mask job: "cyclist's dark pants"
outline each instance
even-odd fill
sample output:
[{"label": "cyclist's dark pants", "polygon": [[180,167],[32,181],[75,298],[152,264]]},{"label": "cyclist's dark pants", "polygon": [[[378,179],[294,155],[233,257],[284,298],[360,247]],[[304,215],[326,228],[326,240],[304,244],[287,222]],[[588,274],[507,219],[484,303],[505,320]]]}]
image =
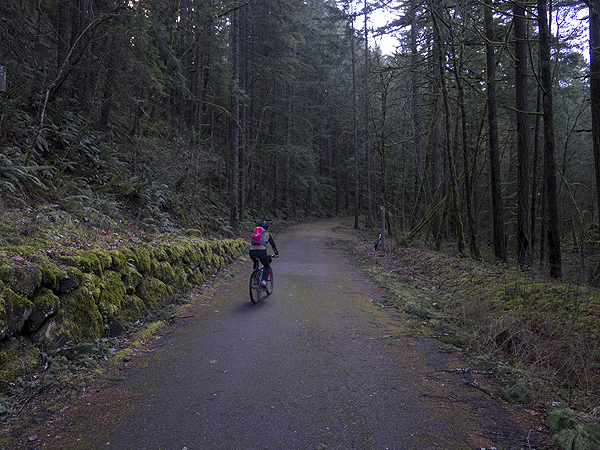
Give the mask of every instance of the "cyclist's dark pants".
[{"label": "cyclist's dark pants", "polygon": [[270,271],[270,263],[271,259],[268,255],[266,249],[259,249],[255,250],[251,249],[249,252],[249,255],[253,261],[254,264],[253,269],[258,268],[258,260],[264,267],[262,275],[262,280],[266,280]]}]

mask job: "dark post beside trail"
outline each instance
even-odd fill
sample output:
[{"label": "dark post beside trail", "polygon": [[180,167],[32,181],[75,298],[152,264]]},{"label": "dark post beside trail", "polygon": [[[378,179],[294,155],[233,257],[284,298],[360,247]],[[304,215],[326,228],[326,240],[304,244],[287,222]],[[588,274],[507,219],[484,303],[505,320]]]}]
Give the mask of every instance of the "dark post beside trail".
[{"label": "dark post beside trail", "polygon": [[381,235],[381,241],[380,245],[382,249],[383,249],[385,241],[385,207],[381,205],[381,232],[380,237]]},{"label": "dark post beside trail", "polygon": [[6,70],[4,66],[0,66],[0,92],[6,92]]},{"label": "dark post beside trail", "polygon": [[376,250],[384,247],[385,239],[385,208],[386,207],[382,206],[380,207],[381,213],[381,226],[380,233],[376,242],[374,245],[375,249]]}]

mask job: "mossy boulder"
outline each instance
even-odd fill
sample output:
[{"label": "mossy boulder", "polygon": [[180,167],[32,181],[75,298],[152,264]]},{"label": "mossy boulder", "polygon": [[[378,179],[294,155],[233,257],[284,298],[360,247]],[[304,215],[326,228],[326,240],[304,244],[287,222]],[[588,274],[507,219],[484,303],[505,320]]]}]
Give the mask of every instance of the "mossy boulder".
[{"label": "mossy boulder", "polygon": [[78,268],[83,272],[93,273],[99,275],[102,271],[103,267],[101,262],[96,252],[92,251],[86,251],[82,252],[78,259]]},{"label": "mossy boulder", "polygon": [[112,257],[108,250],[100,249],[93,249],[95,250],[90,250],[89,254],[90,253],[94,254],[96,256],[100,263],[101,269],[103,271],[110,268],[112,264]]},{"label": "mossy boulder", "polygon": [[43,322],[42,326],[30,335],[29,334],[28,338],[36,348],[44,349],[58,348],[61,346],[65,345],[69,339],[69,335],[62,327],[66,314],[64,309],[60,308],[58,312]]},{"label": "mossy boulder", "polygon": [[174,274],[174,285],[178,287],[182,287],[186,285],[187,283],[187,275],[184,269],[180,267],[175,267],[173,268]]},{"label": "mossy boulder", "polygon": [[62,274],[60,270],[56,266],[50,265],[46,265],[42,267],[42,277],[41,286],[52,290],[57,292],[59,285],[59,279],[62,278]]},{"label": "mossy boulder", "polygon": [[201,269],[202,268],[197,268],[193,269],[189,269],[189,273],[188,274],[187,279],[190,283],[199,284],[203,283],[205,280],[204,275]]},{"label": "mossy boulder", "polygon": [[101,291],[100,291],[98,307],[102,315],[110,320],[111,319],[120,315],[122,306],[122,300],[125,295],[126,290],[119,274],[111,270],[107,270],[102,273],[100,280]]},{"label": "mossy boulder", "polygon": [[10,280],[11,272],[11,267],[7,264],[3,262],[0,262],[0,281],[7,282],[11,281]]},{"label": "mossy boulder", "polygon": [[164,246],[154,246],[156,247],[151,247],[150,251],[152,256],[155,260],[162,261],[166,261],[170,258]]},{"label": "mossy boulder", "polygon": [[29,265],[25,266],[16,266],[11,269],[10,279],[10,283],[14,291],[27,297],[31,297],[35,291],[41,284],[43,276],[42,270],[38,267],[34,265]]},{"label": "mossy boulder", "polygon": [[34,307],[33,303],[28,299],[12,291],[4,282],[0,281],[0,340],[18,333],[21,331],[25,322],[32,312]]},{"label": "mossy boulder", "polygon": [[197,238],[202,238],[202,232],[201,230],[193,229],[187,229],[186,231],[185,229],[184,235],[187,236]]},{"label": "mossy boulder", "polygon": [[166,284],[173,284],[175,280],[175,273],[173,269],[170,264],[166,261],[157,261],[153,260],[151,265],[152,269],[152,273],[154,277],[162,281]]},{"label": "mossy boulder", "polygon": [[145,278],[140,283],[136,290],[136,295],[143,300],[145,305],[150,309],[154,309],[159,306],[161,302],[169,292],[167,285],[162,281],[155,278]]},{"label": "mossy boulder", "polygon": [[112,257],[108,251],[101,249],[94,249],[86,251],[80,253],[78,260],[78,267],[83,272],[87,272],[94,273],[98,275],[102,273],[102,271],[111,267],[112,263]]},{"label": "mossy boulder", "polygon": [[134,322],[148,313],[148,309],[146,305],[142,299],[136,295],[125,294],[122,299],[122,319],[132,322]]},{"label": "mossy boulder", "polygon": [[171,264],[181,261],[185,258],[189,250],[187,245],[183,244],[174,243],[164,247],[164,249],[168,257],[167,261]]},{"label": "mossy boulder", "polygon": [[43,361],[40,350],[35,347],[28,340],[22,339],[13,339],[0,342],[0,389],[5,389],[9,383],[13,383],[20,377],[39,371],[42,366]]},{"label": "mossy boulder", "polygon": [[130,249],[134,261],[129,261],[134,263],[134,268],[139,272],[143,274],[151,272],[151,258],[150,253],[147,248],[143,246],[139,246]]},{"label": "mossy boulder", "polygon": [[90,342],[103,336],[104,327],[103,319],[98,307],[101,289],[99,278],[95,275],[85,273],[83,277],[81,284],[76,288],[66,294],[60,296],[61,303],[65,311],[64,321],[60,326],[56,333],[56,337],[60,340],[66,339],[67,342]]},{"label": "mossy boulder", "polygon": [[137,288],[143,279],[143,276],[134,268],[128,265],[121,273],[120,271],[121,278],[124,284],[125,288],[127,294],[134,294]]},{"label": "mossy boulder", "polygon": [[77,255],[65,255],[61,256],[60,261],[63,265],[76,268],[79,267],[79,256]]},{"label": "mossy boulder", "polygon": [[67,267],[61,278],[58,283],[58,293],[61,294],[67,293],[72,290],[80,286],[83,281],[83,273],[78,269],[74,267]]},{"label": "mossy boulder", "polygon": [[31,334],[39,329],[47,318],[55,314],[58,310],[60,306],[60,301],[57,295],[52,290],[45,287],[39,287],[32,297],[33,309],[31,314],[26,321],[23,329],[26,334]]},{"label": "mossy boulder", "polygon": [[111,258],[111,262],[110,267],[113,271],[121,273],[125,271],[125,270],[128,265],[127,257],[123,252],[116,250],[109,250],[109,254]]}]

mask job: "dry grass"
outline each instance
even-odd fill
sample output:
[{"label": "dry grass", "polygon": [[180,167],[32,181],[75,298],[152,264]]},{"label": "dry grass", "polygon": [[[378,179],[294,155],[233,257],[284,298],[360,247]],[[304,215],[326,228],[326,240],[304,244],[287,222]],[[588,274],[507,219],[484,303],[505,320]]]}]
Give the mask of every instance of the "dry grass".
[{"label": "dry grass", "polygon": [[600,331],[600,289],[570,280],[562,281],[552,280],[536,273],[512,266],[492,264],[467,258],[460,258],[422,248],[389,246],[385,252],[374,252],[371,236],[348,229],[347,233],[355,234],[360,240],[361,265],[390,292],[388,304],[407,311],[414,317],[419,330],[425,326],[442,341],[469,357],[472,361],[496,369],[507,389],[527,379],[528,400],[545,405],[560,402],[591,416],[600,411],[600,347],[598,343]]}]

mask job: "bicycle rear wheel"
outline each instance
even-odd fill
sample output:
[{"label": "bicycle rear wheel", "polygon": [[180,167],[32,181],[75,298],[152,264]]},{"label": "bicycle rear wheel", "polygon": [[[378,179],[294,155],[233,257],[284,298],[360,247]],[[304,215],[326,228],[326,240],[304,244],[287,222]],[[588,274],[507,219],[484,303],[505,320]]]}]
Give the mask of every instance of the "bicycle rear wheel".
[{"label": "bicycle rear wheel", "polygon": [[254,304],[258,303],[260,299],[262,289],[261,284],[261,275],[259,270],[254,270],[251,275],[249,285],[249,291],[251,302]]},{"label": "bicycle rear wheel", "polygon": [[267,283],[266,290],[267,295],[271,295],[273,291],[273,271],[271,267],[269,267],[269,269],[266,280]]}]

